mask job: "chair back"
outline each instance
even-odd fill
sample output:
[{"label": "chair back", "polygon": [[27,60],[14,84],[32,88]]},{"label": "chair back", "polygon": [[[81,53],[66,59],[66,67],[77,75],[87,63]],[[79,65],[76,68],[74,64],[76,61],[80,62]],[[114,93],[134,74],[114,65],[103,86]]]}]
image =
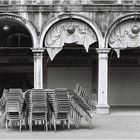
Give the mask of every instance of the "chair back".
[{"label": "chair back", "polygon": [[57,88],[56,90],[55,88],[54,96],[56,104],[56,106],[55,104],[57,112],[58,112],[61,113],[59,112],[64,113],[69,113],[71,109],[70,101],[69,100],[68,89],[62,88]]},{"label": "chair back", "polygon": [[47,96],[44,89],[32,89],[31,91],[30,100],[32,114],[33,113],[37,112],[40,113],[38,112],[42,113],[40,112],[44,113],[42,112],[46,113],[47,111]]},{"label": "chair back", "polygon": [[20,112],[21,111],[20,108],[20,103],[17,101],[15,101],[7,100],[6,105],[6,112]]}]

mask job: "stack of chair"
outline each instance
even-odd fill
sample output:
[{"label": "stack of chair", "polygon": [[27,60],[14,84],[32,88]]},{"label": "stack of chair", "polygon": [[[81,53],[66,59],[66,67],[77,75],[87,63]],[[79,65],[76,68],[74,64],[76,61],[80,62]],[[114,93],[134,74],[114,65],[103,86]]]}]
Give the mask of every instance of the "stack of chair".
[{"label": "stack of chair", "polygon": [[70,96],[71,109],[71,113],[70,115],[71,119],[77,129],[78,128],[80,127],[82,118],[86,121],[87,121],[91,129],[93,127],[92,124],[92,118],[88,111],[85,109],[88,107],[84,107],[87,105],[82,104],[84,105],[80,105],[83,103],[81,99],[79,97],[79,99],[75,96]]},{"label": "stack of chair", "polygon": [[52,114],[54,111],[54,97],[53,99],[54,95],[55,89],[45,89],[45,93],[47,94],[47,99],[48,103],[47,101],[48,105],[47,103],[48,107],[48,115],[49,127],[51,131],[52,125]]},{"label": "stack of chair", "polygon": [[8,91],[9,90],[5,89],[4,88],[2,96],[0,100],[0,108],[1,112],[0,121],[0,126],[2,129],[5,125],[6,120],[5,117],[5,111],[6,103],[8,92]]},{"label": "stack of chair", "polygon": [[92,117],[90,113],[91,112],[95,109],[95,101],[93,100],[92,99],[89,94],[87,94],[81,86],[77,83],[75,88],[73,92],[72,90],[70,91],[69,89],[70,99],[70,100],[72,108],[71,115],[71,119],[74,123],[77,128],[80,127],[82,117],[85,121],[87,121],[91,129],[92,127],[93,129],[92,121]]},{"label": "stack of chair", "polygon": [[29,96],[30,98],[31,89],[27,89],[24,93],[25,105],[24,111],[25,125],[25,130],[29,124],[28,125],[29,120],[29,116],[30,104],[30,100]]},{"label": "stack of chair", "polygon": [[[85,91],[80,85],[80,84],[77,83],[75,89],[74,90],[76,94],[77,94],[80,99],[81,97],[82,103],[83,101],[86,106],[87,106],[87,110],[94,110],[95,108],[95,101],[93,100],[92,99],[90,95],[86,92]],[[84,103],[80,104],[83,105],[83,104]]]},{"label": "stack of chair", "polygon": [[[53,104],[54,100],[53,100],[55,89],[45,89],[45,93],[46,91],[48,102],[51,103],[49,104],[53,106]],[[52,109],[53,109],[53,108],[52,107]]]},{"label": "stack of chair", "polygon": [[19,121],[20,127],[20,132],[22,128],[23,115],[22,112],[23,101],[22,90],[18,88],[19,89],[15,88],[17,89],[9,89],[9,91],[6,102],[6,111],[5,109],[6,113],[6,131],[8,128],[8,122],[11,121]]},{"label": "stack of chair", "polygon": [[5,105],[8,93],[8,91],[9,90],[5,89],[4,88],[2,96],[0,100],[0,111],[1,109],[3,113],[5,110]]},{"label": "stack of chair", "polygon": [[54,103],[53,108],[54,108],[53,117],[54,129],[56,132],[56,122],[57,120],[62,122],[63,124],[65,120],[66,121],[68,129],[70,130],[70,115],[71,107],[68,94],[67,89],[59,88],[60,89],[55,89],[54,96],[54,100],[53,105]]},{"label": "stack of chair", "polygon": [[43,89],[32,89],[30,95],[30,97],[29,101],[30,99],[29,110],[29,122],[30,120],[29,125],[31,132],[32,130],[32,121],[42,121],[44,124],[44,128],[46,128],[46,132],[48,130],[47,123],[47,114],[48,110],[47,105],[47,95],[45,94],[45,90]]}]

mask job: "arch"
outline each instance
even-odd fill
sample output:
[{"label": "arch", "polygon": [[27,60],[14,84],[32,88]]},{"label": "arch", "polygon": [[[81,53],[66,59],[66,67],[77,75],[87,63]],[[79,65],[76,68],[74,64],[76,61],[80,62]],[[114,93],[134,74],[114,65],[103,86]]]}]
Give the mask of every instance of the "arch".
[{"label": "arch", "polygon": [[101,32],[99,27],[96,25],[98,24],[96,24],[90,20],[80,15],[70,14],[63,14],[61,15],[57,16],[59,17],[54,18],[51,20],[45,23],[43,27],[42,28],[40,36],[40,42],[39,47],[41,48],[43,47],[43,43],[45,35],[50,28],[52,26],[56,23],[60,21],[60,20],[69,19],[71,18],[80,20],[84,22],[91,27],[91,28],[95,33],[97,37],[98,43],[100,48],[103,48],[103,41],[104,43],[103,38],[103,36]]},{"label": "arch", "polygon": [[116,26],[125,21],[132,19],[140,19],[140,14],[136,13],[134,13],[130,14],[124,15],[120,17],[116,20],[115,20],[111,26],[109,28],[105,36],[105,45],[104,43],[105,48],[108,48],[109,38],[112,32]]},{"label": "arch", "polygon": [[31,36],[32,40],[32,44],[33,44],[32,48],[37,48],[39,43],[38,42],[37,31],[35,27],[31,22],[32,21],[27,20],[24,18],[15,14],[7,13],[3,13],[1,14],[0,15],[0,19],[6,19],[4,18],[10,19],[19,23],[25,27],[28,31]]},{"label": "arch", "polygon": [[[137,74],[139,70],[137,66],[137,61],[139,54],[135,55],[135,51],[131,49],[135,49],[135,46],[134,48],[132,47],[133,48],[126,50],[128,49],[124,48],[125,51],[122,51],[121,56],[123,56],[122,59],[119,55],[117,59],[115,55],[114,57],[115,59],[118,64],[121,64],[114,67],[110,67],[109,75],[110,79],[110,85],[108,89],[108,102],[110,106],[116,105],[129,106],[133,105],[137,106],[139,104],[139,100],[137,104],[137,102],[138,101],[134,100],[138,98],[139,91],[136,91],[134,90],[137,83],[139,83],[139,79],[140,80],[136,74]],[[112,33],[115,29],[120,27],[126,23],[126,24],[130,22],[130,23],[134,21],[135,23],[138,22],[140,23],[140,14],[138,13],[130,13],[132,14],[127,14],[117,18],[112,24],[109,28],[105,36],[105,47],[107,48],[108,46],[110,37]],[[129,88],[130,88],[136,93],[132,95],[134,96],[131,96],[132,90],[131,92]],[[126,82],[122,80],[125,78],[128,77]],[[130,82],[135,81],[136,84],[134,85]],[[129,61],[130,59],[133,64],[134,65],[131,65],[130,61]],[[125,87],[120,86],[120,85],[124,85],[125,83]],[[119,92],[122,91],[122,88],[124,92],[123,93]],[[123,49],[118,48],[119,51]],[[110,63],[115,64],[113,61]],[[110,53],[110,58],[112,57]],[[133,101],[130,99],[133,98]],[[134,60],[136,60],[136,64],[135,62]],[[118,82],[119,84],[118,86],[117,84]],[[139,53],[139,52],[140,51],[136,52]],[[117,79],[115,78],[116,76],[117,78]],[[127,98],[124,97],[128,96],[127,97]],[[123,67],[122,65],[123,62]],[[127,76],[130,75],[132,76]],[[136,81],[135,79],[136,76]],[[117,52],[119,53],[121,52]],[[128,60],[129,62],[127,62]],[[128,52],[130,53],[127,53]]]}]

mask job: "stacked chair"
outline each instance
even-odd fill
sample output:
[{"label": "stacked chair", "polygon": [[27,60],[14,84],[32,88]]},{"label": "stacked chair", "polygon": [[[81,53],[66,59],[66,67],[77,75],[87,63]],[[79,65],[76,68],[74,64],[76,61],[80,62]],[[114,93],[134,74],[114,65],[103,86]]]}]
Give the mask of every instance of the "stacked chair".
[{"label": "stacked chair", "polygon": [[0,111],[1,109],[3,113],[5,110],[5,106],[8,93],[8,91],[9,90],[5,89],[4,88],[2,96],[0,100]]},{"label": "stacked chair", "polygon": [[[86,106],[88,111],[89,110],[94,110],[95,108],[95,101],[93,100],[92,99],[88,93],[86,92],[85,91],[81,86],[81,85],[77,83],[74,90],[75,92],[79,97],[80,99],[81,97],[82,103],[83,101]],[[80,104],[83,105],[83,104],[84,103]]]},{"label": "stacked chair", "polygon": [[2,129],[5,125],[6,120],[5,117],[5,108],[6,110],[5,106],[6,108],[6,103],[8,92],[7,88],[6,90],[5,88],[3,91],[2,97],[0,99],[0,108],[1,112],[0,121],[0,126]]},{"label": "stacked chair", "polygon": [[60,89],[55,89],[53,96],[53,111],[52,115],[54,128],[55,132],[56,130],[56,121],[60,121],[60,122],[64,123],[64,120],[67,124],[67,126],[70,131],[70,115],[71,107],[68,94],[68,90],[63,88],[58,88]]},{"label": "stacked chair", "polygon": [[52,127],[52,115],[54,111],[54,95],[55,89],[45,89],[45,93],[47,94],[47,99],[48,103],[47,101],[48,105],[47,103],[48,107],[48,117],[49,125],[50,131]]},{"label": "stacked chair", "polygon": [[6,114],[6,131],[8,128],[8,122],[11,121],[19,121],[20,127],[20,132],[22,128],[23,115],[22,112],[23,103],[23,99],[22,90],[18,88],[19,89],[15,88],[17,89],[9,89],[9,92],[7,96],[6,105],[6,110],[5,108]]},{"label": "stacked chair", "polygon": [[29,120],[28,122],[29,114],[28,116],[29,112],[29,106],[28,108],[29,104],[29,97],[31,89],[27,89],[24,93],[23,91],[23,99],[24,97],[23,102],[22,110],[24,122],[25,128],[26,131],[28,124]]},{"label": "stacked chair", "polygon": [[82,118],[86,121],[87,121],[91,129],[93,127],[92,124],[92,118],[90,114],[90,112],[94,110],[95,108],[95,101],[91,99],[91,98],[78,83],[76,86],[74,90],[66,89],[67,88],[46,89],[28,89],[28,90],[24,92],[24,97],[21,89],[17,88],[6,90],[8,89],[4,89],[3,94],[0,100],[0,109],[4,111],[3,119],[0,120],[4,120],[3,127],[6,123],[6,131],[8,128],[9,122],[19,122],[21,132],[23,119],[25,118],[25,130],[28,123],[30,131],[32,131],[33,126],[34,122],[38,124],[38,122],[42,122],[47,132],[48,128],[48,122],[49,124],[49,128],[54,127],[54,131],[56,131],[57,120],[61,125],[64,129],[64,126],[65,122],[69,131],[70,129],[70,120],[72,121],[76,128],[80,128]]},{"label": "stacked chair", "polygon": [[82,107],[86,105],[83,104],[81,107],[82,102],[83,103],[81,99],[79,98],[78,100],[78,98],[74,96],[70,96],[70,100],[72,108],[71,111],[70,117],[76,128],[79,128],[80,127],[82,118],[86,121],[87,121],[91,129],[93,126],[92,127],[92,122],[91,120],[92,118],[90,114],[86,109],[88,107]]},{"label": "stacked chair", "polygon": [[46,131],[48,130],[47,123],[48,125],[47,116],[48,111],[47,104],[47,96],[44,89],[32,89],[30,94],[29,101],[29,127],[31,132],[32,130],[32,122],[35,121],[43,121],[44,125],[45,129],[46,127]]},{"label": "stacked chair", "polygon": [[91,129],[92,127],[93,129],[92,122],[92,118],[90,114],[91,111],[95,110],[95,106],[96,104],[94,103],[97,103],[93,100],[92,99],[84,90],[80,85],[80,84],[77,83],[75,87],[74,91],[69,91],[70,96],[70,100],[72,108],[71,113],[71,119],[74,124],[75,124],[76,128],[79,128],[81,123],[82,118],[86,121],[87,121]]},{"label": "stacked chair", "polygon": [[30,104],[30,99],[31,89],[29,89],[25,91],[24,94],[25,102],[24,100],[25,103],[24,113],[23,111],[24,114],[25,122],[25,130],[29,124],[29,118]]}]

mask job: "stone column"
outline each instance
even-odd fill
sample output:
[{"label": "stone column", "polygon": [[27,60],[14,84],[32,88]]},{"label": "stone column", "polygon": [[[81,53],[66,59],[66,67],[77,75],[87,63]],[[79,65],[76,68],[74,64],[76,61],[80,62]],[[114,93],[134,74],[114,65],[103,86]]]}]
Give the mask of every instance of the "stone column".
[{"label": "stone column", "polygon": [[108,96],[108,54],[110,50],[109,48],[99,48],[97,49],[98,55],[98,103],[96,107],[97,111],[97,114],[109,114]]},{"label": "stone column", "polygon": [[34,88],[37,89],[42,89],[43,87],[43,53],[44,49],[33,49],[32,51],[34,54]]}]

